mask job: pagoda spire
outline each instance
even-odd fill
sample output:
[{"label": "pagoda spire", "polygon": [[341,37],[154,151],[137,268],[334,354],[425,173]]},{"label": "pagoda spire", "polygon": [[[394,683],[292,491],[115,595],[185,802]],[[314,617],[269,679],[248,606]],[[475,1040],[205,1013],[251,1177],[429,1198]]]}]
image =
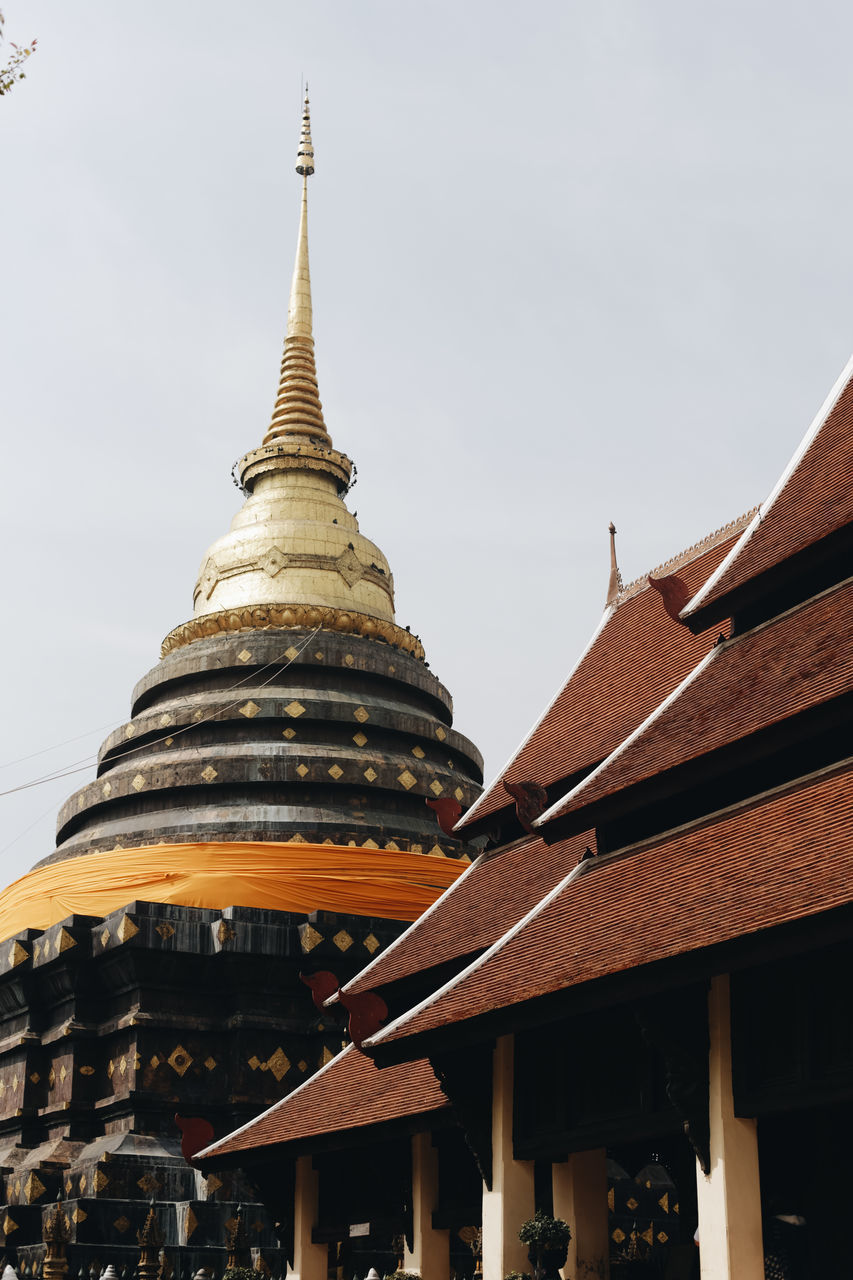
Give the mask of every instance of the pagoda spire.
[{"label": "pagoda spire", "polygon": [[311,135],[309,100],[306,87],[296,171],[302,178],[301,211],[294,269],[289,300],[287,328],[277,396],[270,424],[262,445],[268,445],[289,437],[307,437],[330,447],[331,441],[325,426],[319,394],[314,354],[311,289],[308,243],[307,185],[309,176],[314,173],[314,153]]}]

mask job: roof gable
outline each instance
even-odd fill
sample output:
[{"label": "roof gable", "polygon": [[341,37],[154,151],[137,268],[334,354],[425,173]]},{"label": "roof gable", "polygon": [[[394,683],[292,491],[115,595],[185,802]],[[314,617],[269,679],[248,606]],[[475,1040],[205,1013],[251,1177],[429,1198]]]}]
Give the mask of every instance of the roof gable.
[{"label": "roof gable", "polygon": [[[597,766],[645,719],[694,667],[717,639],[717,633],[696,636],[668,615],[663,600],[644,577],[622,591],[615,605],[609,608],[565,684],[509,762],[457,824],[460,833],[513,804],[503,788],[503,779],[512,782],[532,781],[547,788]],[[678,574],[692,595],[732,548],[749,517],[743,517],[653,573]]]},{"label": "roof gable", "polygon": [[728,616],[730,596],[773,568],[853,521],[853,357],[845,368],[776,485],[728,555],[684,609],[681,616],[700,625],[703,615],[710,619]]}]

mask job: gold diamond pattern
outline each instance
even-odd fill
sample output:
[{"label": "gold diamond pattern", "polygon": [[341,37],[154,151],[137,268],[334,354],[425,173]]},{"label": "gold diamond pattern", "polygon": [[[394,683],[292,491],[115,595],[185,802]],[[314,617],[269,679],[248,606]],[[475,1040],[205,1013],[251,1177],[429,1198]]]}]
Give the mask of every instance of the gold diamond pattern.
[{"label": "gold diamond pattern", "polygon": [[110,932],[108,928],[104,928],[104,929],[100,935],[100,944],[105,948],[110,939]]},{"label": "gold diamond pattern", "polygon": [[421,759],[425,758],[425,753],[422,747],[416,745],[411,748],[412,753],[416,758]]},{"label": "gold diamond pattern", "polygon": [[138,927],[126,913],[122,917],[117,930],[117,935],[120,941],[124,943],[128,941],[140,932]]},{"label": "gold diamond pattern", "polygon": [[291,726],[282,731],[284,737],[289,740],[293,739],[296,735],[296,731]]},{"label": "gold diamond pattern", "polygon": [[164,741],[166,746],[170,746],[172,745],[174,741],[173,737],[167,737]]},{"label": "gold diamond pattern", "polygon": [[292,718],[296,718],[302,715],[305,711],[305,707],[296,700],[292,700],[284,709],[284,713]]},{"label": "gold diamond pattern", "polygon": [[299,656],[299,652],[294,646],[290,646],[285,652],[284,656],[291,662],[295,660]]},{"label": "gold diamond pattern", "polygon": [[238,660],[242,663],[246,663],[251,657],[251,652],[244,648],[237,655]]},{"label": "gold diamond pattern", "polygon": [[34,1070],[34,1072],[30,1074],[28,1078],[33,1085],[38,1084],[41,1078],[38,1072]]},{"label": "gold diamond pattern", "polygon": [[107,1076],[111,1079],[114,1073],[115,1069],[115,1063],[111,1058],[107,1065]]},{"label": "gold diamond pattern", "polygon": [[612,1233],[612,1238],[617,1244],[621,1244],[626,1238],[624,1231],[620,1228],[617,1227]]},{"label": "gold diamond pattern", "polygon": [[633,1197],[631,1197],[626,1200],[626,1206],[632,1211],[636,1210],[639,1202]]},{"label": "gold diamond pattern", "polygon": [[174,722],[174,717],[169,713],[164,713],[160,716],[158,724],[162,727],[166,727],[170,725]]},{"label": "gold diamond pattern", "polygon": [[145,1195],[150,1196],[159,1191],[161,1184],[159,1180],[148,1171],[142,1177],[137,1180],[137,1185]]},{"label": "gold diamond pattern", "polygon": [[132,724],[127,724],[125,731],[125,735],[128,739],[133,737],[136,732],[136,727]]},{"label": "gold diamond pattern", "polygon": [[337,764],[333,764],[328,770],[329,775],[333,777],[333,779],[337,780],[343,775],[343,770]]},{"label": "gold diamond pattern", "polygon": [[208,765],[201,773],[201,777],[208,783],[212,782],[218,775],[217,771],[212,765]]},{"label": "gold diamond pattern", "polygon": [[324,657],[323,652],[319,651],[314,654],[316,661],[323,661]]},{"label": "gold diamond pattern", "polygon": [[209,1056],[205,1059],[204,1064],[205,1068],[209,1071],[211,1071],[216,1068],[217,1064],[216,1060],[211,1056]]},{"label": "gold diamond pattern", "polygon": [[353,740],[358,746],[362,747],[365,746],[368,740],[366,736],[363,732],[359,731],[353,736]]},{"label": "gold diamond pattern", "polygon": [[13,1220],[7,1211],[3,1219],[3,1230],[5,1235],[8,1236],[18,1229],[19,1225]]},{"label": "gold diamond pattern", "polygon": [[164,941],[174,935],[175,929],[169,922],[164,922],[157,926],[155,930],[161,937]]},{"label": "gold diamond pattern", "polygon": [[156,1069],[160,1065],[163,1060],[159,1055],[155,1054],[151,1058],[149,1064],[152,1069]]},{"label": "gold diamond pattern", "polygon": [[300,1060],[297,1064],[298,1069],[303,1073],[307,1070],[308,1064],[304,1059],[300,1059]]},{"label": "gold diamond pattern", "polygon": [[296,772],[298,773],[300,777],[304,778],[309,771],[308,767],[304,763],[300,763],[296,768]]},{"label": "gold diamond pattern", "polygon": [[24,1184],[23,1190],[26,1201],[29,1204],[38,1199],[45,1193],[45,1186],[33,1171],[29,1176]]},{"label": "gold diamond pattern", "polygon": [[79,1073],[85,1077],[92,1076],[95,1072],[95,1068],[90,1065],[84,1065],[79,1068]]},{"label": "gold diamond pattern", "polygon": [[332,940],[339,950],[346,952],[353,943],[353,939],[347,931],[342,929],[338,933],[334,935]]},{"label": "gold diamond pattern", "polygon": [[137,792],[141,791],[146,785],[146,780],[141,773],[137,773],[133,779],[131,785]]},{"label": "gold diamond pattern", "polygon": [[366,722],[369,718],[369,713],[363,706],[359,706],[353,713],[354,717],[362,724]]},{"label": "gold diamond pattern", "polygon": [[102,789],[102,793],[105,798],[108,798],[112,792],[112,788],[111,784],[108,780],[104,785]]},{"label": "gold diamond pattern", "polygon": [[445,857],[444,849],[436,842],[428,851],[428,856],[441,858]]},{"label": "gold diamond pattern", "polygon": [[368,767],[364,772],[363,776],[370,782],[373,782],[376,778],[378,776],[376,772],[372,767]]},{"label": "gold diamond pattern", "polygon": [[311,924],[306,924],[299,927],[301,945],[303,952],[308,953],[317,945],[323,941],[323,936]]},{"label": "gold diamond pattern", "polygon": [[[94,1185],[96,1192],[100,1192],[106,1189],[109,1185],[109,1180],[105,1173],[100,1168],[96,1170],[94,1178]],[[81,1189],[82,1187],[82,1179],[81,1181]]]},{"label": "gold diamond pattern", "polygon": [[291,1064],[280,1045],[267,1061],[267,1066],[279,1083],[288,1070],[289,1071]]},{"label": "gold diamond pattern", "polygon": [[398,781],[407,791],[416,784],[416,779],[407,768],[398,777]]},{"label": "gold diamond pattern", "polygon": [[363,944],[372,956],[380,946],[380,943],[373,933],[369,933],[363,941]]},{"label": "gold diamond pattern", "polygon": [[363,842],[362,847],[364,848],[377,849],[379,848],[378,844],[371,838],[369,837]]},{"label": "gold diamond pattern", "polygon": [[192,1064],[193,1060],[191,1056],[183,1046],[179,1044],[175,1048],[172,1053],[166,1061],[181,1078]]},{"label": "gold diamond pattern", "polygon": [[[119,1066],[120,1074],[124,1077],[127,1071],[127,1058],[123,1055],[119,1062]],[[64,1066],[60,1074],[62,1078],[62,1071],[64,1071]]]},{"label": "gold diamond pattern", "polygon": [[63,1062],[60,1068],[59,1075],[60,1082],[63,1083],[67,1077],[68,1073],[65,1063]]},{"label": "gold diamond pattern", "polygon": [[249,719],[250,719],[257,715],[261,708],[257,703],[251,699],[238,709],[240,714]]},{"label": "gold diamond pattern", "polygon": [[127,1217],[121,1214],[114,1222],[113,1225],[118,1232],[122,1234],[128,1230],[131,1224]]},{"label": "gold diamond pattern", "polygon": [[457,787],[454,792],[455,799],[461,803],[464,797],[464,791],[459,787]]},{"label": "gold diamond pattern", "polygon": [[186,1235],[188,1239],[194,1234],[198,1226],[198,1221],[191,1207],[187,1211],[185,1222]]},{"label": "gold diamond pattern", "polygon": [[8,962],[10,967],[14,968],[29,958],[27,951],[18,941],[13,942],[9,953]]},{"label": "gold diamond pattern", "polygon": [[85,1211],[78,1206],[73,1210],[71,1217],[76,1226],[87,1220],[87,1215]]},{"label": "gold diamond pattern", "polygon": [[352,667],[354,663],[354,658],[352,654],[346,654],[344,658],[344,662],[348,667]]},{"label": "gold diamond pattern", "polygon": [[442,793],[443,787],[441,783],[435,778],[429,785],[429,788],[437,798]]},{"label": "gold diamond pattern", "polygon": [[446,732],[443,727],[437,726],[435,730],[436,737],[441,741],[444,741],[446,738]]},{"label": "gold diamond pattern", "polygon": [[248,1064],[251,1070],[255,1071],[261,1066],[261,1062],[256,1055],[254,1055],[248,1059]]}]

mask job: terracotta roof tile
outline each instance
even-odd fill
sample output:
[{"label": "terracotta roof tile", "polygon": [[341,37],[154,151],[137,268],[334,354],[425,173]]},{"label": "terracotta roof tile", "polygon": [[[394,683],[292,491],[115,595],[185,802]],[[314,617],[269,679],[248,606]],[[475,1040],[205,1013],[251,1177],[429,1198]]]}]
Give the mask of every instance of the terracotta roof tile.
[{"label": "terracotta roof tile", "polygon": [[835,589],[763,626],[716,648],[692,680],[628,742],[542,817],[542,825],[561,815],[578,811],[621,790],[853,690],[853,585]]},{"label": "terracotta roof tile", "polygon": [[719,572],[684,610],[685,618],[715,602],[720,602],[732,591],[798,552],[853,521],[853,364],[851,360],[830,394],[780,481]]},{"label": "terracotta roof tile", "polygon": [[350,1045],[326,1066],[296,1090],[250,1122],[199,1153],[197,1158],[212,1161],[219,1157],[344,1130],[358,1129],[388,1121],[439,1110],[449,1105],[427,1060],[420,1060],[382,1070]]},{"label": "terracotta roof tile", "polygon": [[853,772],[818,780],[651,846],[592,867],[572,880],[519,929],[508,936],[437,995],[377,1034],[369,1044],[389,1043],[612,974],[721,943],[853,902]]},{"label": "terracotta roof tile", "polygon": [[[659,594],[646,585],[643,590],[633,583],[624,593],[565,684],[513,758],[457,824],[458,830],[508,807],[510,802],[502,784],[503,777],[511,782],[532,781],[547,787],[595,765],[609,755],[659,704],[693,668],[716,640],[719,628],[695,637],[667,614]],[[666,573],[676,573],[694,593],[732,548],[748,516],[728,527],[722,541],[712,540],[712,545],[684,564],[679,557],[666,565]]]},{"label": "terracotta roof tile", "polygon": [[454,959],[477,954],[493,944],[576,865],[588,845],[594,846],[594,835],[590,831],[547,846],[535,836],[487,857],[471,867],[434,906],[409,927],[405,934],[364,968],[345,988],[349,992],[373,990]]}]

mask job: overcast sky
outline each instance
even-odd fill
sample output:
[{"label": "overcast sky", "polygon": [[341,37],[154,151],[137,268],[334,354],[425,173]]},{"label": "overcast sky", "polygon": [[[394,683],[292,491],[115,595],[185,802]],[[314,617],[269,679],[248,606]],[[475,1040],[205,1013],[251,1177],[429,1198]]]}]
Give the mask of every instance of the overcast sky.
[{"label": "overcast sky", "polygon": [[[298,218],[299,181],[294,172],[303,73],[310,83],[317,172],[310,185],[310,230],[318,368],[328,430],[360,468],[350,504],[395,571],[398,621],[421,634],[433,669],[454,693],[457,726],[481,747],[491,775],[501,766],[559,684],[600,617],[608,575],[607,522],[615,520],[626,582],[764,498],[853,348],[851,145],[853,9],[834,2],[691,5],[669,0],[495,1],[146,0],[4,0],[8,40],[40,39],[25,81],[0,103],[1,393],[4,456],[3,765],[83,733],[89,737],[0,771],[2,790],[92,755],[109,726],[127,717],[132,686],[157,660],[162,635],[192,615],[192,588],[205,547],[226,529],[240,501],[229,468],[264,435],[274,396]],[[92,771],[2,798],[0,878],[11,879],[52,850],[56,808]]]}]

